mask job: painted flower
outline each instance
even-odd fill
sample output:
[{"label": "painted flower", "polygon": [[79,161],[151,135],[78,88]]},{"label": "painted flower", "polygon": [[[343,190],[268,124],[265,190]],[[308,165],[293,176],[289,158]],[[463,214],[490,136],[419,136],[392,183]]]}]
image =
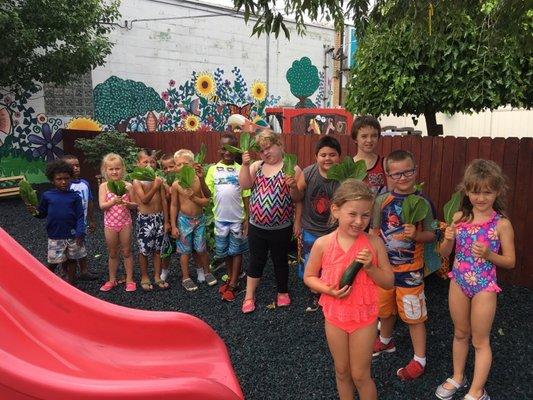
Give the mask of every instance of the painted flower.
[{"label": "painted flower", "polygon": [[176,80],[170,80],[169,82],[169,86],[172,87],[174,87],[176,82],[174,81]]},{"label": "painted flower", "polygon": [[[10,135],[12,132],[12,125],[10,113],[7,108],[3,107],[0,107],[0,146],[1,146],[9,134]],[[17,119],[16,122],[18,122]]]},{"label": "painted flower", "polygon": [[166,91],[165,91],[161,93],[161,96],[164,101],[168,101],[169,97],[169,93]]},{"label": "painted flower", "polygon": [[170,102],[168,102],[167,101],[166,106],[168,110],[173,110],[174,108],[174,104]]},{"label": "painted flower", "polygon": [[251,95],[255,101],[261,101],[265,100],[267,94],[267,90],[266,85],[264,82],[260,81],[254,81],[251,87]]},{"label": "painted flower", "polygon": [[477,278],[474,272],[467,272],[464,277],[465,281],[470,285],[473,286],[477,284]]},{"label": "painted flower", "polygon": [[59,147],[57,146],[62,140],[62,135],[60,131],[53,132],[50,126],[47,122],[42,125],[42,137],[34,134],[30,134],[27,139],[34,147],[32,154],[33,158],[44,158],[48,161],[51,161],[64,155],[64,151]]},{"label": "painted flower", "polygon": [[479,230],[479,227],[474,225],[467,227],[467,232],[472,235],[476,234]]},{"label": "painted flower", "polygon": [[215,95],[216,89],[216,85],[215,81],[213,77],[210,73],[204,72],[198,75],[195,82],[195,87],[196,93],[200,96],[208,99]]},{"label": "painted flower", "polygon": [[190,114],[187,117],[184,121],[184,126],[185,130],[190,131],[196,131],[199,129],[200,125],[200,119],[195,115]]},{"label": "painted flower", "polygon": [[488,231],[488,238],[491,240],[498,240],[498,234],[495,228],[490,228]]},{"label": "painted flower", "polygon": [[41,124],[45,124],[43,123],[47,122],[47,118],[45,114],[41,113],[42,114],[38,114],[36,118],[37,118],[37,122]]}]

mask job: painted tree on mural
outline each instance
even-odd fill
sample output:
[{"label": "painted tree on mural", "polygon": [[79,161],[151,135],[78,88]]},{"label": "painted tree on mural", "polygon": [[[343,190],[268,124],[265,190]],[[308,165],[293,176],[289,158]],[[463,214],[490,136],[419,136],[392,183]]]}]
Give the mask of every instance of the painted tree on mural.
[{"label": "painted tree on mural", "polygon": [[163,111],[165,107],[165,103],[154,89],[145,85],[144,83],[131,80],[124,80],[113,75],[105,81],[94,88],[95,119],[103,124],[114,126],[118,131],[125,132],[130,120],[136,117],[143,117],[146,113],[154,111],[158,112]]},{"label": "painted tree on mural", "polygon": [[290,85],[290,89],[292,94],[300,100],[295,106],[297,108],[315,108],[316,106],[309,98],[317,89],[320,83],[320,79],[317,67],[312,64],[311,60],[307,57],[303,57],[299,60],[293,61],[292,66],[286,73],[286,78]]},{"label": "painted tree on mural", "polygon": [[29,1],[3,0],[0,16],[0,30],[3,44],[0,48],[0,87],[6,87],[15,90],[27,89],[36,81],[43,83],[53,82],[59,84],[67,83],[74,76],[83,74],[104,63],[106,56],[111,53],[112,44],[107,37],[112,29],[112,23],[119,17],[118,8],[118,1],[80,0],[75,1],[61,0],[35,0]]}]

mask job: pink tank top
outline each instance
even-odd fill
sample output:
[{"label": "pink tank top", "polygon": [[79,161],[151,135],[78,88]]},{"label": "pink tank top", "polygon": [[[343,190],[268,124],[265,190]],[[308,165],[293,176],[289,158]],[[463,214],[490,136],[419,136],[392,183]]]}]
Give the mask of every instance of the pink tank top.
[{"label": "pink tank top", "polygon": [[[124,205],[119,205],[117,204],[108,209],[104,211],[104,227],[111,228],[116,230],[128,225],[132,223],[131,214],[129,209]],[[118,196],[110,191],[106,195],[106,202]],[[123,200],[130,201],[129,195],[125,194],[123,197]]]},{"label": "pink tank top", "polygon": [[[376,285],[362,268],[356,276],[351,292],[348,296],[342,299],[338,299],[330,295],[322,294],[319,302],[323,309],[324,316],[328,319],[333,319],[343,322],[354,322],[363,323],[378,317],[378,293]],[[362,234],[357,237],[350,249],[346,253],[339,245],[337,239],[337,230],[336,230],[322,258],[321,280],[327,284],[337,286],[343,273],[356,257],[359,252],[365,248],[371,250],[373,265],[377,264],[377,256],[375,251],[371,245],[366,234]]]}]

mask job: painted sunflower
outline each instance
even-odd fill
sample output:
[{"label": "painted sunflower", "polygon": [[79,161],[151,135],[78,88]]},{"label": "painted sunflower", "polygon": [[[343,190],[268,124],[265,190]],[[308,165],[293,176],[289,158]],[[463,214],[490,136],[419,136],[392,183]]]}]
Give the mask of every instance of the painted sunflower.
[{"label": "painted sunflower", "polygon": [[184,129],[191,132],[196,131],[199,129],[200,125],[200,119],[195,115],[190,114],[185,118],[184,123]]},{"label": "painted sunflower", "polygon": [[265,100],[267,94],[267,90],[266,85],[264,82],[260,81],[256,81],[252,84],[251,89],[251,95],[255,101],[261,101]]},{"label": "painted sunflower", "polygon": [[94,131],[98,131],[98,132],[102,131],[102,127],[99,122],[87,117],[78,117],[70,120],[65,128],[70,129],[79,130]]},{"label": "painted sunflower", "polygon": [[213,76],[210,73],[204,72],[198,75],[195,82],[195,87],[196,93],[200,96],[208,99],[215,95],[216,89],[216,84]]}]

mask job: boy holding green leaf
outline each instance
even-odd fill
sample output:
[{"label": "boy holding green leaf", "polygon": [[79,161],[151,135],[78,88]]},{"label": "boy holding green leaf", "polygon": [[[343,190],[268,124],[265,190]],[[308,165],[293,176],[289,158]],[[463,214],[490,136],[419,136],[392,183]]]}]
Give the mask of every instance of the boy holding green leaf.
[{"label": "boy holding green leaf", "polygon": [[384,352],[390,353],[396,350],[392,335],[397,313],[408,326],[414,350],[414,357],[407,365],[396,372],[400,380],[414,380],[424,373],[426,362],[426,337],[425,322],[427,314],[424,290],[424,243],[435,241],[435,233],[432,227],[433,220],[429,202],[424,198],[415,194],[416,190],[415,186],[417,175],[417,171],[413,155],[409,151],[397,150],[388,155],[385,162],[385,169],[389,178],[394,181],[394,191],[377,196],[372,224],[374,233],[380,235],[385,243],[389,259],[395,273],[395,287],[389,290],[379,289],[379,316],[381,320],[380,334],[374,345],[374,357]]},{"label": "boy holding green leaf", "polygon": [[189,270],[189,262],[193,247],[198,255],[199,267],[203,268],[205,282],[211,287],[217,284],[216,278],[210,273],[208,257],[206,246],[205,231],[206,221],[202,210],[209,202],[210,193],[208,189],[204,190],[205,182],[199,177],[203,174],[200,168],[193,168],[194,160],[194,155],[190,150],[182,149],[173,154],[178,177],[171,187],[171,196],[170,217],[173,237],[177,239],[177,251],[180,255],[180,262],[182,273],[182,284],[185,289],[190,292],[198,290],[198,287],[190,277]]}]

